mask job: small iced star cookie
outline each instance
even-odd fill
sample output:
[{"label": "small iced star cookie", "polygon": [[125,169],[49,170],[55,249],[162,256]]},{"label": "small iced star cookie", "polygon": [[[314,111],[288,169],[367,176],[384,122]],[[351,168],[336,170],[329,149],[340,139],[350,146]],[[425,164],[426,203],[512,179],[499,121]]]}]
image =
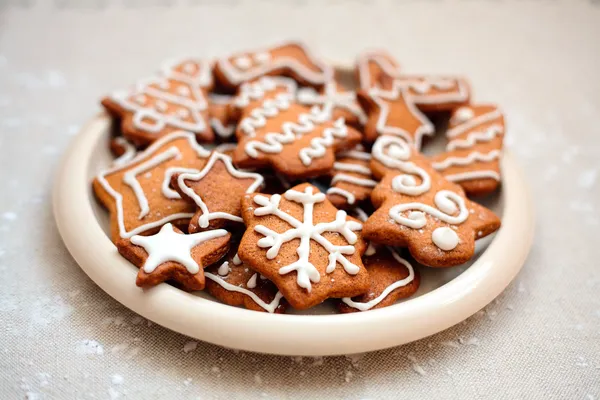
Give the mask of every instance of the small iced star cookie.
[{"label": "small iced star cookie", "polygon": [[206,291],[214,297],[226,304],[233,306],[242,306],[250,310],[274,313],[284,313],[287,306],[286,302],[276,286],[262,275],[248,268],[237,255],[237,247],[232,246],[228,256],[223,260],[205,270],[206,282]]},{"label": "small iced star cookie", "polygon": [[363,234],[367,239],[392,246],[407,247],[414,259],[424,265],[435,267],[444,267],[458,265],[467,261],[473,256],[475,248],[475,240],[495,232],[500,226],[500,220],[492,211],[467,199],[461,187],[443,178],[431,165],[428,159],[416,151],[400,137],[382,136],[375,143],[372,150],[371,168],[375,176],[383,177],[372,193],[371,198],[373,204],[377,209],[364,224]]},{"label": "small iced star cookie", "polygon": [[178,172],[197,172],[206,164],[210,153],[196,142],[194,135],[188,132],[173,132],[156,141],[148,148],[129,161],[112,167],[98,174],[93,183],[94,192],[101,203],[109,210],[111,225],[111,236],[114,242],[119,238],[129,238],[135,235],[153,233],[166,223],[171,222],[179,226],[187,226],[195,210],[195,206],[182,198],[179,193],[170,187],[172,176]]},{"label": "small iced star cookie", "polygon": [[332,121],[332,104],[328,103],[322,108],[316,106],[310,109],[295,102],[286,94],[279,93],[276,97],[264,101],[260,106],[249,111],[239,124],[237,129],[238,145],[233,155],[234,163],[241,168],[270,168],[290,179],[304,179],[327,174],[333,166],[336,152],[353,147],[361,141],[361,133],[346,125],[343,118]]},{"label": "small iced star cookie", "polygon": [[214,70],[215,77],[224,89],[235,90],[242,84],[266,75],[273,76],[289,76],[301,84],[314,87],[321,87],[333,78],[333,69],[321,60],[313,56],[305,46],[298,42],[285,42],[276,46],[260,50],[242,52],[217,60]]},{"label": "small iced star cookie", "polygon": [[452,115],[446,135],[448,139],[445,152],[434,156],[432,166],[448,180],[461,185],[468,195],[484,195],[495,191],[500,183],[500,159],[505,129],[504,117],[501,111],[494,105],[484,104],[459,107]]},{"label": "small iced star cookie", "polygon": [[197,233],[186,235],[169,223],[166,223],[157,234],[146,236],[135,235],[128,239],[121,239],[117,241],[117,247],[120,254],[139,268],[136,285],[140,287],[152,287],[167,281],[173,281],[186,291],[203,290],[205,285],[204,267],[216,262],[228,252],[231,234],[222,229]]},{"label": "small iced star cookie", "polygon": [[181,130],[189,131],[196,134],[198,140],[211,143],[215,138],[208,122],[208,104],[206,97],[213,84],[210,66],[208,62],[187,59],[182,61],[170,64],[162,70],[161,74],[156,77],[142,81],[129,90],[116,92],[100,101],[107,111],[121,121],[121,126],[124,136],[138,146],[144,146],[171,132]]},{"label": "small iced star cookie", "polygon": [[436,132],[434,126],[416,106],[411,96],[406,89],[395,82],[389,90],[375,88],[358,93],[358,99],[368,116],[364,131],[366,140],[373,143],[379,136],[387,135],[400,137],[420,150],[423,135],[432,135]]},{"label": "small iced star cookie", "polygon": [[333,103],[333,119],[343,118],[347,124],[356,128],[360,128],[366,123],[367,117],[356,98],[356,92],[352,91],[346,89],[338,83],[332,81],[324,86],[319,92],[313,88],[303,88],[298,91],[297,96],[298,103],[308,106],[322,106],[328,103]]},{"label": "small iced star cookie", "polygon": [[282,194],[271,195],[259,194],[246,195],[242,204],[242,215],[247,227],[238,250],[239,257],[250,268],[265,276],[277,286],[293,308],[302,310],[318,304],[329,298],[351,297],[367,292],[369,285],[369,278],[360,258],[366,247],[360,231],[362,227],[361,223],[341,210],[337,210],[316,187],[309,184],[300,184]]},{"label": "small iced star cookie", "polygon": [[402,75],[396,78],[388,85],[395,85],[404,89],[408,95],[412,98],[412,102],[422,111],[426,112],[441,111],[450,111],[468,103],[470,98],[470,91],[469,86],[466,80],[458,77],[444,76]]},{"label": "small iced star cookie", "polygon": [[235,222],[242,223],[240,204],[242,198],[245,194],[255,192],[263,186],[264,179],[260,174],[237,170],[233,165],[230,157],[216,151],[211,155],[203,169],[199,171],[177,173],[172,176],[172,185],[180,194],[184,198],[194,203],[197,207],[197,211],[191,219],[188,231],[193,232],[225,226],[226,222]]},{"label": "small iced star cookie", "polygon": [[377,50],[368,50],[363,52],[357,57],[355,67],[356,74],[360,89],[366,91],[374,88],[389,89],[390,79],[400,75],[400,65],[390,53],[382,49]]},{"label": "small iced star cookie", "polygon": [[363,145],[358,145],[354,149],[338,153],[331,173],[332,177],[327,193],[327,198],[335,207],[345,209],[354,207],[368,198],[378,182],[373,179],[370,168],[371,153],[365,151]]}]

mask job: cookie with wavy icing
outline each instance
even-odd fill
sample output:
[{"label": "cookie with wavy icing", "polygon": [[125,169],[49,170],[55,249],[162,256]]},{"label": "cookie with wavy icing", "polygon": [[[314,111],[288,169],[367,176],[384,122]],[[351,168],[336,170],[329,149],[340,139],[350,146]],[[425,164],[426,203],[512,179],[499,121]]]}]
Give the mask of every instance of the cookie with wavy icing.
[{"label": "cookie with wavy icing", "polygon": [[275,285],[264,276],[250,269],[237,255],[237,246],[232,246],[227,256],[222,260],[205,270],[206,284],[205,290],[214,297],[226,304],[233,306],[242,306],[250,310],[273,313],[284,313],[287,307],[287,303]]},{"label": "cookie with wavy icing", "polygon": [[388,85],[403,88],[407,95],[411,97],[412,101],[420,110],[425,112],[444,111],[450,111],[469,103],[470,95],[470,88],[466,79],[459,77],[439,75],[405,75],[403,74],[393,79]]},{"label": "cookie with wavy icing", "polygon": [[237,170],[233,165],[230,157],[215,150],[211,155],[202,169],[198,171],[190,171],[173,174],[171,185],[182,197],[196,205],[197,211],[191,219],[188,229],[190,233],[211,229],[220,228],[231,223],[242,223],[240,202],[243,196],[248,193],[253,193],[262,187],[264,180],[261,174]]},{"label": "cookie with wavy icing", "polygon": [[370,164],[371,156],[370,152],[366,152],[362,145],[358,145],[353,149],[336,154],[336,160],[333,166],[332,175],[330,186],[327,190],[327,197],[336,207],[344,209],[355,207],[370,197],[372,190],[376,185],[377,181],[373,179],[370,168]]},{"label": "cookie with wavy icing", "polygon": [[392,246],[407,247],[414,259],[424,265],[435,267],[446,267],[461,264],[469,260],[474,254],[476,240],[495,232],[500,226],[500,219],[490,210],[467,199],[463,190],[460,186],[447,180],[431,166],[429,160],[400,138],[389,136],[383,136],[377,140],[372,149],[371,169],[376,177],[382,177],[381,181],[374,189],[371,196],[372,203],[377,209],[364,224],[363,233],[366,239]]},{"label": "cookie with wavy icing", "polygon": [[381,136],[395,136],[403,139],[418,149],[421,147],[423,136],[432,136],[435,132],[434,126],[418,108],[406,88],[395,81],[390,89],[375,88],[358,92],[358,99],[368,116],[364,131],[366,140],[372,142]]},{"label": "cookie with wavy icing", "polygon": [[497,189],[501,181],[500,160],[505,129],[504,116],[497,106],[489,104],[461,106],[452,114],[446,136],[448,140],[445,152],[438,154],[432,158],[432,166],[448,180],[456,183],[463,187],[467,194],[476,196],[491,193]]},{"label": "cookie with wavy icing", "polygon": [[355,73],[360,89],[367,91],[374,88],[389,89],[392,79],[399,75],[401,70],[400,65],[396,59],[387,51],[382,49],[374,49],[361,52],[356,59],[355,66]]},{"label": "cookie with wavy icing", "polygon": [[108,112],[120,121],[123,135],[138,146],[144,146],[174,131],[183,130],[194,133],[199,141],[206,142],[211,142],[215,139],[208,120],[208,108],[207,93],[212,88],[213,82],[209,62],[190,59],[180,61],[167,64],[157,76],[141,81],[130,89],[116,92],[102,99],[101,103]]},{"label": "cookie with wavy icing", "polygon": [[363,293],[369,289],[369,276],[360,259],[366,248],[361,232],[362,224],[344,211],[336,209],[316,187],[309,184],[301,184],[290,189],[281,195],[251,194],[244,197],[242,205],[242,215],[247,227],[238,250],[239,257],[250,268],[265,276],[276,285],[293,308],[305,309],[318,304],[329,298],[352,297]]},{"label": "cookie with wavy icing", "polygon": [[135,235],[155,233],[163,224],[170,222],[185,229],[195,212],[195,205],[181,198],[180,194],[170,186],[172,176],[179,172],[196,172],[202,169],[208,159],[210,152],[197,143],[194,135],[189,132],[173,132],[156,141],[152,145],[129,161],[113,166],[97,175],[93,182],[93,188],[97,198],[109,210],[111,238],[114,242],[119,238],[129,238]]},{"label": "cookie with wavy icing", "polygon": [[252,81],[263,76],[286,76],[292,78],[304,86],[321,87],[333,78],[333,69],[324,62],[314,56],[303,43],[290,41],[267,48],[240,52],[217,60],[214,69],[214,75],[221,86],[229,90],[234,90],[244,83]]},{"label": "cookie with wavy icing", "polygon": [[152,287],[167,281],[175,282],[177,286],[187,291],[202,290],[205,285],[204,267],[216,262],[228,252],[231,234],[222,229],[191,234],[185,234],[170,223],[166,223],[157,234],[145,236],[135,235],[127,239],[119,239],[116,243],[119,253],[133,264],[139,268],[135,285],[145,288]]}]

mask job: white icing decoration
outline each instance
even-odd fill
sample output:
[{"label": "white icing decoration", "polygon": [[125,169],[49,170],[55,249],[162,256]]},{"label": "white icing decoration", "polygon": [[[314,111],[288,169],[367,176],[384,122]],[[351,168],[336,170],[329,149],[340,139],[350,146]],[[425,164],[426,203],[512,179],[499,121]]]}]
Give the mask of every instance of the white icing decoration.
[{"label": "white icing decoration", "polygon": [[237,266],[242,264],[243,263],[242,261],[239,257],[238,253],[236,253],[232,260],[233,264]]},{"label": "white icing decoration", "polygon": [[[343,158],[345,157],[357,159],[359,160],[370,161],[372,157],[371,154],[357,149],[345,151],[338,153],[339,158]],[[362,148],[362,146],[359,147]]]},{"label": "white icing decoration", "polygon": [[[368,92],[370,96],[380,109],[379,115],[376,124],[376,130],[379,135],[391,135],[400,137],[404,139],[409,143],[414,145],[418,149],[420,149],[423,135],[432,135],[436,132],[434,126],[416,106],[408,92],[395,80],[392,89],[387,91],[377,88],[372,89]],[[383,100],[394,101],[398,100],[402,95],[409,111],[421,124],[413,134],[400,127],[387,125],[388,116],[390,112],[389,105]]]},{"label": "white icing decoration", "polygon": [[491,170],[478,170],[476,171],[470,171],[461,173],[445,175],[444,178],[447,180],[454,182],[459,182],[478,179],[493,179],[499,182],[501,179],[500,175],[498,172]]},{"label": "white icing decoration", "polygon": [[[183,74],[174,69],[175,63],[164,68],[160,77],[140,81],[135,87],[133,92],[124,91],[116,92],[110,98],[124,109],[133,113],[132,122],[137,129],[150,133],[160,133],[167,125],[178,129],[195,132],[205,132],[207,125],[202,114],[209,106],[201,89],[210,85],[212,81],[211,67],[206,61],[198,62],[199,75],[195,76]],[[179,112],[171,113],[166,113],[169,104],[175,105],[178,109],[182,107],[189,110],[191,118],[183,117]],[[167,92],[169,86],[169,80],[177,81],[180,86],[176,94]],[[146,95],[156,99],[156,108],[148,107],[146,99]],[[182,94],[181,85],[190,88],[187,95]]]},{"label": "white icing decoration", "polygon": [[398,288],[406,286],[414,280],[415,276],[414,270],[411,264],[403,258],[393,249],[389,248],[392,255],[397,262],[405,266],[409,272],[409,275],[405,278],[396,282],[385,288],[383,292],[377,297],[366,303],[353,301],[350,297],[341,298],[344,303],[353,308],[363,311],[369,310],[379,304],[393,291]]},{"label": "white icing decoration", "polygon": [[369,187],[375,187],[377,184],[377,182],[373,180],[364,178],[360,178],[350,175],[341,173],[336,175],[331,179],[331,184],[334,184],[338,182],[347,182],[358,186]]},{"label": "white icing decoration", "polygon": [[257,284],[257,280],[258,274],[256,273],[254,273],[248,281],[246,285],[248,288],[252,289],[256,288]]},{"label": "white icing decoration", "polygon": [[501,152],[496,149],[489,152],[490,153],[483,154],[477,151],[473,151],[464,157],[459,157],[451,156],[441,161],[432,163],[433,168],[439,171],[442,171],[449,168],[453,166],[466,166],[472,164],[476,162],[490,162],[499,159]]},{"label": "white icing decoration", "polygon": [[225,126],[218,118],[210,118],[210,122],[214,132],[221,138],[225,139],[226,138],[232,137],[235,132],[236,126],[235,124],[229,124]]},{"label": "white icing decoration", "polygon": [[225,276],[229,274],[230,270],[229,264],[228,261],[224,261],[218,269],[217,272],[220,276]]},{"label": "white icing decoration", "polygon": [[452,117],[450,120],[450,124],[455,125],[461,124],[466,122],[474,117],[474,112],[472,108],[464,106],[459,108],[454,112]]},{"label": "white icing decoration", "polygon": [[249,82],[244,84],[240,87],[238,95],[232,101],[236,107],[241,108],[248,106],[250,102],[264,99],[267,93],[274,91],[279,88],[283,88],[285,90],[280,94],[287,94],[290,99],[295,95],[297,88],[297,84],[293,79],[282,77],[262,77],[255,82]]},{"label": "white icing decoration", "polygon": [[272,58],[270,53],[266,52],[256,52],[253,57],[256,63],[260,64],[268,63],[271,59]]},{"label": "white icing decoration", "polygon": [[335,82],[331,82],[325,85],[324,94],[320,94],[314,88],[303,88],[298,91],[297,95],[297,99],[299,103],[312,106],[317,105],[321,106],[327,103],[332,103],[334,108],[340,108],[346,110],[357,117],[360,124],[365,124],[367,120],[367,116],[356,100],[356,93],[352,91],[342,92],[337,92],[337,86]]},{"label": "white icing decoration", "polygon": [[[415,229],[423,228],[427,222],[425,213],[446,223],[453,225],[457,225],[463,223],[469,217],[469,212],[462,197],[452,191],[446,190],[442,190],[437,192],[434,198],[434,203],[437,208],[421,203],[415,202],[398,204],[390,208],[389,213],[390,217],[396,222],[402,225]],[[456,216],[451,215],[442,210],[450,211],[450,207],[449,202],[454,203],[454,211],[458,210],[459,214]],[[410,211],[408,218],[403,216],[402,212]]]},{"label": "white icing decoration", "polygon": [[[313,217],[314,204],[325,201],[325,195],[319,192],[313,193],[313,187],[308,186],[303,193],[295,190],[288,190],[283,196],[288,200],[301,204],[304,210],[302,222],[279,208],[281,196],[277,194],[268,197],[261,195],[254,196],[254,202],[260,206],[254,210],[254,215],[259,216],[273,215],[286,222],[293,227],[282,233],[276,232],[262,225],[256,225],[254,230],[264,236],[257,243],[260,248],[268,248],[266,255],[267,259],[271,260],[278,256],[282,244],[298,239],[300,239],[300,244],[296,251],[298,255],[298,260],[279,269],[279,274],[284,275],[293,271],[297,271],[297,284],[311,292],[311,282],[316,283],[320,281],[320,273],[309,260],[310,244],[312,239],[323,247],[329,254],[329,263],[326,269],[326,273],[330,273],[335,270],[337,263],[341,264],[345,271],[352,276],[356,274],[361,270],[358,266],[350,262],[344,255],[352,255],[355,251],[354,245],[359,237],[353,232],[362,229],[362,224],[352,220],[347,220],[346,211],[338,210],[334,221],[314,224]],[[349,244],[344,246],[335,245],[321,235],[325,232],[338,232]]]},{"label": "white icing decoration", "polygon": [[222,143],[215,147],[214,150],[215,151],[225,154],[225,153],[233,151],[237,148],[237,143]]},{"label": "white icing decoration", "polygon": [[[248,136],[253,137],[256,135],[256,129],[261,128],[265,126],[268,118],[276,117],[282,111],[289,109],[290,105],[291,97],[289,94],[282,93],[278,93],[273,99],[269,99],[264,101],[261,106],[251,110],[248,116],[242,119],[239,124],[239,128],[241,132]],[[289,140],[293,141],[293,136]]]},{"label": "white icing decoration", "polygon": [[[238,85],[246,81],[250,81],[276,70],[283,69],[287,69],[307,82],[313,85],[322,85],[329,81],[333,76],[333,72],[330,66],[314,57],[305,46],[299,43],[291,42],[281,44],[271,49],[262,49],[249,54],[252,58],[255,54],[275,52],[288,46],[295,46],[300,48],[310,62],[310,66],[305,65],[295,58],[273,55],[269,61],[261,64],[255,65],[247,69],[240,69],[230,61],[238,58],[240,56],[234,55],[229,58],[224,58],[217,61],[220,70],[231,84]],[[311,67],[315,67],[319,71],[314,71]]]},{"label": "white icing decoration", "polygon": [[201,268],[191,255],[191,250],[198,245],[207,241],[224,236],[228,234],[227,230],[221,229],[196,233],[187,235],[176,233],[170,223],[166,223],[157,234],[149,236],[144,236],[136,235],[131,238],[131,243],[143,247],[149,255],[143,266],[144,272],[151,273],[160,265],[166,262],[171,261],[182,264],[190,274],[197,274]]},{"label": "white icing decoration", "polygon": [[371,175],[371,171],[368,167],[363,165],[345,162],[335,162],[333,168],[335,170],[357,173],[367,175]]},{"label": "white icing decoration", "polygon": [[370,73],[369,66],[369,62],[373,62],[377,64],[380,69],[384,71],[385,74],[391,77],[397,77],[400,73],[400,69],[391,62],[392,57],[386,51],[380,50],[372,51],[363,52],[357,59],[357,67],[358,71],[360,88],[364,90],[369,90],[377,83]]},{"label": "white icing decoration", "polygon": [[453,250],[459,243],[459,237],[455,231],[447,227],[439,227],[434,230],[432,234],[432,241],[436,246],[442,250],[447,251]]},{"label": "white icing decoration", "polygon": [[225,219],[237,222],[243,222],[242,218],[225,212],[210,212],[206,204],[200,196],[190,187],[186,185],[186,181],[199,181],[203,179],[213,167],[217,160],[223,162],[228,173],[233,177],[239,179],[252,179],[255,181],[247,188],[246,193],[252,193],[263,184],[264,179],[261,174],[247,172],[238,170],[232,165],[231,157],[218,152],[213,152],[207,163],[201,171],[189,173],[183,173],[178,176],[177,183],[179,189],[192,199],[202,213],[198,221],[200,228],[207,228],[211,220],[216,219]]},{"label": "white icing decoration", "polygon": [[468,149],[474,147],[478,143],[486,143],[492,141],[496,136],[500,136],[504,133],[504,129],[501,125],[495,124],[490,126],[482,131],[477,131],[469,133],[466,138],[462,139],[457,138],[452,140],[447,144],[446,149],[448,151],[452,151],[458,149]]},{"label": "white icing decoration", "polygon": [[122,165],[128,162],[135,157],[137,151],[134,145],[123,137],[118,137],[114,139],[117,144],[125,149],[122,155],[117,158],[113,161],[113,166],[117,166]]},{"label": "white icing decoration", "polygon": [[477,126],[486,123],[491,122],[497,119],[502,118],[502,113],[500,110],[496,110],[471,119],[451,129],[447,130],[446,134],[447,138],[451,139],[456,137]]},{"label": "white icing decoration", "polygon": [[279,307],[282,296],[281,292],[278,291],[275,296],[271,303],[266,303],[259,297],[251,291],[245,288],[233,285],[227,282],[220,277],[208,272],[204,272],[205,277],[213,281],[218,284],[226,290],[233,292],[241,293],[249,297],[257,304],[268,312],[273,314],[278,307]]},{"label": "white icing decoration", "polygon": [[[188,219],[192,217],[193,213],[177,213],[169,215],[159,220],[146,224],[141,225],[130,231],[125,230],[124,221],[123,198],[121,193],[112,188],[106,179],[106,176],[126,169],[137,163],[141,163],[147,160],[152,160],[158,155],[155,155],[156,151],[170,142],[181,138],[186,139],[191,148],[194,150],[199,158],[204,158],[208,157],[210,153],[195,141],[195,137],[192,133],[178,131],[167,135],[159,139],[127,163],[121,164],[102,172],[97,176],[97,180],[107,193],[114,199],[116,204],[117,222],[119,229],[119,234],[121,238],[129,238],[150,229],[161,226],[170,221],[181,219]],[[148,202],[141,188],[135,194],[142,212],[146,211],[141,205],[143,204],[148,208]],[[158,154],[159,157],[166,152],[170,151],[169,160],[175,155],[171,147],[167,151]]]},{"label": "white icing decoration", "polygon": [[[326,155],[326,148],[333,146],[336,138],[341,139],[347,137],[348,131],[343,118],[340,118],[334,122],[332,127],[325,128],[322,132],[322,136],[318,137],[312,138],[309,146],[299,150],[299,157],[305,166],[309,166],[314,158],[320,158]],[[327,108],[327,104],[320,113],[331,115]]]},{"label": "white icing decoration", "polygon": [[[400,77],[395,80],[395,84],[400,87],[416,92],[410,97],[415,104],[437,104],[453,102],[464,102],[468,100],[469,95],[468,88],[462,79],[454,77],[423,76],[425,77]],[[433,89],[446,92],[429,93]],[[458,89],[456,91],[448,92],[447,91],[454,88]]]},{"label": "white icing decoration", "polygon": [[371,256],[375,254],[376,252],[376,248],[373,244],[372,242],[369,242],[368,246],[364,254],[366,256]]},{"label": "white icing decoration", "polygon": [[[400,138],[391,136],[383,136],[378,138],[373,147],[372,152],[373,157],[387,167],[397,169],[404,173],[394,177],[392,183],[392,189],[397,192],[411,196],[417,196],[430,190],[431,186],[431,179],[427,172],[409,160],[411,153],[410,145]],[[417,186],[415,176],[419,177],[421,183]]]},{"label": "white icing decoration", "polygon": [[340,195],[346,198],[347,202],[347,203],[351,205],[355,203],[356,199],[356,198],[353,194],[346,190],[341,188],[335,187],[331,187],[327,189],[327,194],[335,194]]},{"label": "white icing decoration", "polygon": [[249,57],[245,56],[240,56],[233,59],[233,63],[236,67],[240,69],[245,70],[249,69],[253,65],[252,61]]}]

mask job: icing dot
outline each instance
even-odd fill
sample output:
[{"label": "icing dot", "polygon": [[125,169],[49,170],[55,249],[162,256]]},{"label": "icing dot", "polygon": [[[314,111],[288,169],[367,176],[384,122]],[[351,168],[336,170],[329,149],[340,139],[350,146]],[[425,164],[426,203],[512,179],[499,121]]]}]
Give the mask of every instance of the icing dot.
[{"label": "icing dot", "polygon": [[228,262],[226,261],[218,268],[217,272],[220,276],[224,276],[228,275],[229,271],[230,271]]},{"label": "icing dot", "polygon": [[245,56],[241,56],[233,60],[234,65],[239,68],[242,69],[247,69],[251,67],[252,63],[251,59]]},{"label": "icing dot", "polygon": [[257,63],[262,64],[269,62],[271,59],[271,55],[267,52],[258,52],[260,53],[256,53],[253,58]]},{"label": "icing dot", "polygon": [[181,86],[177,88],[177,93],[182,96],[189,96],[190,92],[189,88],[185,86]]},{"label": "icing dot", "polygon": [[252,276],[248,281],[246,285],[248,288],[252,289],[256,287],[257,283],[257,273],[256,273],[252,275]]},{"label": "icing dot", "polygon": [[473,118],[474,117],[474,113],[472,109],[468,107],[461,107],[455,112],[452,118],[451,123],[456,125],[457,124],[463,123]]},{"label": "icing dot", "polygon": [[447,251],[454,249],[459,243],[459,239],[457,233],[451,229],[447,227],[441,227],[435,229],[432,234],[432,240],[435,245],[442,250]]}]

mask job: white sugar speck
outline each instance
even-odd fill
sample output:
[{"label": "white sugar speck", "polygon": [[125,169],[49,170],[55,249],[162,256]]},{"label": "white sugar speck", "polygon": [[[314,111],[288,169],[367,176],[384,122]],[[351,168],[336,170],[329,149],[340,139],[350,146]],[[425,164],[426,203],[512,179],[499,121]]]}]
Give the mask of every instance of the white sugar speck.
[{"label": "white sugar speck", "polygon": [[462,344],[467,345],[475,346],[479,346],[479,340],[477,337],[474,337],[466,339],[460,338],[459,340]]},{"label": "white sugar speck", "polygon": [[80,354],[101,355],[104,353],[103,346],[98,342],[94,340],[84,340],[79,342],[77,346],[77,350]]},{"label": "white sugar speck", "polygon": [[108,391],[109,397],[111,400],[115,400],[119,398],[120,397],[120,393],[115,389],[113,387],[109,387]]},{"label": "white sugar speck", "polygon": [[198,346],[198,342],[194,341],[189,341],[185,343],[183,348],[183,352],[187,354],[188,353],[193,351],[196,350],[197,346]]},{"label": "white sugar speck", "polygon": [[211,366],[211,371],[214,373],[218,373],[220,372],[220,368],[217,366],[213,366],[212,368]]},{"label": "white sugar speck", "polygon": [[321,356],[316,356],[315,358],[314,356],[313,366],[320,366],[324,364],[324,358]]},{"label": "white sugar speck", "polygon": [[193,380],[191,377],[189,377],[183,381],[183,383],[185,386],[189,386]]},{"label": "white sugar speck", "polygon": [[358,354],[345,355],[345,358],[349,361],[350,361],[353,367],[358,368],[359,366],[360,361],[361,361],[365,354],[363,353],[356,353]]},{"label": "white sugar speck", "polygon": [[303,363],[303,359],[302,356],[295,356],[291,357],[291,358],[294,363],[301,364]]},{"label": "white sugar speck", "polygon": [[349,370],[345,372],[345,376],[344,379],[346,383],[349,383],[354,375],[352,371]]},{"label": "white sugar speck", "polygon": [[258,385],[262,384],[263,382],[263,381],[261,377],[257,372],[254,376],[254,382]]},{"label": "white sugar speck", "polygon": [[414,363],[412,365],[412,369],[420,375],[422,376],[426,375],[426,374],[425,370],[418,364]]},{"label": "white sugar speck", "polygon": [[121,385],[124,381],[124,377],[118,374],[115,374],[111,376],[111,380],[112,384],[117,385]]},{"label": "white sugar speck", "polygon": [[12,212],[4,212],[2,215],[3,218],[8,221],[12,221],[17,220],[18,216],[16,213]]},{"label": "white sugar speck", "polygon": [[454,341],[444,341],[440,343],[443,346],[455,348],[459,348],[460,347],[458,343]]},{"label": "white sugar speck", "polygon": [[595,183],[597,175],[597,170],[588,170],[581,173],[578,178],[577,181],[578,186],[584,189],[589,189],[593,187]]}]

